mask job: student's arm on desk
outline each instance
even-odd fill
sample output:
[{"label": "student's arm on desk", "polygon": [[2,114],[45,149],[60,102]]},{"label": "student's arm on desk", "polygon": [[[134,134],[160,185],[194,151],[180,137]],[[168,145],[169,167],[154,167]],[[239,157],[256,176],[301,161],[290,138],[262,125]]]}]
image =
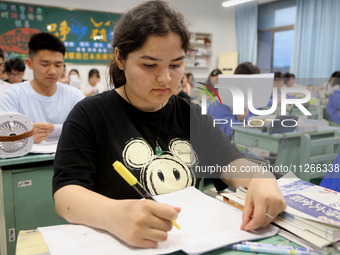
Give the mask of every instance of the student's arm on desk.
[{"label": "student's arm on desk", "polygon": [[[280,212],[281,213],[286,207],[286,203],[273,174],[269,172],[263,173],[244,173],[240,172],[234,173],[222,173],[221,177],[224,182],[233,188],[244,187],[248,189],[244,208],[243,212],[241,229],[247,230],[251,230],[266,226],[274,220]],[[236,159],[230,163],[230,166],[235,166],[239,171],[242,166],[260,166],[245,159]],[[272,219],[266,216],[266,214],[272,215],[274,218]]]},{"label": "student's arm on desk", "polygon": [[107,231],[129,244],[133,246],[140,247],[151,248],[156,247],[158,242],[167,240],[167,232],[171,230],[173,226],[171,220],[176,220],[177,216],[180,211],[180,208],[158,203],[148,199],[143,200],[131,199],[127,199],[119,200],[111,199],[102,195],[77,185],[68,185],[61,188],[54,193],[56,208],[57,213],[71,223],[78,224],[82,224]]}]

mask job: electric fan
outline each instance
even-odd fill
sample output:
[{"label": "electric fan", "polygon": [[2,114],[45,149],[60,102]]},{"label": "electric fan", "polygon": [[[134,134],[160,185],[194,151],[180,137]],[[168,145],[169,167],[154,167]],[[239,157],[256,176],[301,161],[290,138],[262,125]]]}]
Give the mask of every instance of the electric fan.
[{"label": "electric fan", "polygon": [[31,120],[26,116],[22,114],[18,113],[0,113],[0,158],[8,158],[22,156],[28,153],[31,149],[33,145],[33,125]]}]

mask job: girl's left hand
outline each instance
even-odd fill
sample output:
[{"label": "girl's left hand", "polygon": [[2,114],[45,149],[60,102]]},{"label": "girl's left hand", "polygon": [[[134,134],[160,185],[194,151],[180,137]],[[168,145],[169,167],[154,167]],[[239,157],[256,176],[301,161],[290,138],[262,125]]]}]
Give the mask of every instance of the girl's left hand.
[{"label": "girl's left hand", "polygon": [[286,208],[286,204],[284,198],[274,177],[270,178],[252,178],[249,184],[246,198],[245,205],[242,217],[242,221],[241,230],[252,230],[267,226],[269,224]]}]

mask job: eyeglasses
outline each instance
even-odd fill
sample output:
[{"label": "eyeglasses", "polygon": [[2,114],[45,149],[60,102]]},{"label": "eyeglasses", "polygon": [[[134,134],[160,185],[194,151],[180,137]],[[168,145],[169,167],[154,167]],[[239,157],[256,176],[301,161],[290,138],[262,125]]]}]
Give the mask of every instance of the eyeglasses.
[{"label": "eyeglasses", "polygon": [[20,72],[18,73],[7,73],[8,77],[14,77],[12,78],[18,77],[22,77],[24,74],[24,72]]}]

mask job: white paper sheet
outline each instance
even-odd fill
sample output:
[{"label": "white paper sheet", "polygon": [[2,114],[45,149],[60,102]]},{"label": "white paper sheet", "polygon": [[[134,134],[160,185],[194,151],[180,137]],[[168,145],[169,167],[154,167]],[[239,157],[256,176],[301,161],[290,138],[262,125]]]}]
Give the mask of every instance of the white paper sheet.
[{"label": "white paper sheet", "polygon": [[58,140],[54,141],[48,142],[47,141],[43,141],[39,143],[34,143],[31,149],[30,153],[56,153],[57,146]]},{"label": "white paper sheet", "polygon": [[216,199],[210,197],[191,187],[187,189],[169,194],[157,196],[157,201],[181,207],[182,209],[177,221],[182,230],[174,228],[170,231],[166,242],[161,242],[156,249],[139,249],[130,247],[113,236],[106,232],[80,225],[63,225],[38,228],[43,235],[52,255],[81,255],[94,254],[98,255],[111,254],[114,250],[114,254],[138,254],[143,255],[160,254],[173,252],[178,250],[182,250],[190,254],[198,254],[244,240],[252,240],[275,235],[279,229],[271,225],[258,231],[241,231],[240,227],[242,219],[241,212],[231,208],[226,204]]},{"label": "white paper sheet", "polygon": [[57,146],[58,142],[62,129],[63,124],[54,124],[54,130],[49,136],[47,139],[39,143],[34,143],[30,152],[31,153],[56,153]]},{"label": "white paper sheet", "polygon": [[57,140],[57,142],[59,138],[62,130],[63,124],[52,124],[54,125],[54,129],[53,131],[46,140],[48,142],[53,142]]}]

